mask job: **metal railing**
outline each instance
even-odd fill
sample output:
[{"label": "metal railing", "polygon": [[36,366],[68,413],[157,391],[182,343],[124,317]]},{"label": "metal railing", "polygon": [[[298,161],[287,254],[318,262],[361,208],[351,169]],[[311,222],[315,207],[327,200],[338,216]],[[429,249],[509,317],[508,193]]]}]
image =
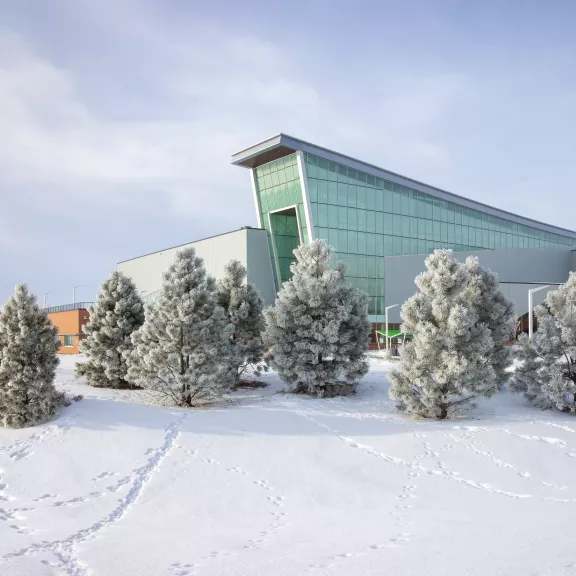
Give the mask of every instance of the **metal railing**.
[{"label": "metal railing", "polygon": [[161,289],[157,290],[141,296],[142,300],[145,305],[153,305],[161,294]]},{"label": "metal railing", "polygon": [[78,302],[78,303],[55,306],[44,308],[44,310],[48,313],[63,312],[76,310],[87,309],[94,303],[92,302]]}]

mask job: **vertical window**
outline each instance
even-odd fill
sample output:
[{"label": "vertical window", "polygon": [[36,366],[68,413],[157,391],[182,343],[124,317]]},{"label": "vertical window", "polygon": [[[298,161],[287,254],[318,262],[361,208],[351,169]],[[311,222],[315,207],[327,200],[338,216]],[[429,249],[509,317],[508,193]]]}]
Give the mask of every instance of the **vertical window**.
[{"label": "vertical window", "polygon": [[403,186],[402,193],[402,214],[406,216],[410,215],[410,200],[409,189],[404,187]]},{"label": "vertical window", "polygon": [[358,253],[361,254],[367,254],[367,244],[366,233],[362,232],[358,232]]},{"label": "vertical window", "polygon": [[341,206],[347,206],[348,204],[348,188],[347,184],[340,182],[337,184],[338,194],[338,204]]},{"label": "vertical window", "polygon": [[384,200],[384,212],[386,212],[392,214],[393,212],[393,193],[389,190],[384,190],[382,192]]},{"label": "vertical window", "polygon": [[310,178],[308,180],[308,189],[311,203],[312,202],[316,202],[318,198],[318,183],[316,179]]},{"label": "vertical window", "polygon": [[347,191],[348,207],[354,207],[354,209],[357,205],[357,189],[356,185],[348,184]]},{"label": "vertical window", "polygon": [[376,214],[374,211],[368,210],[366,214],[367,219],[366,222],[366,228],[367,232],[375,233],[376,231],[375,222],[375,218]]},{"label": "vertical window", "polygon": [[393,215],[385,212],[384,217],[384,225],[383,232],[387,234],[393,234]]},{"label": "vertical window", "polygon": [[366,254],[371,256],[375,255],[376,251],[375,245],[376,243],[376,235],[371,233],[367,233],[366,236],[366,247],[367,249]]},{"label": "vertical window", "polygon": [[367,187],[366,190],[366,205],[367,209],[372,211],[376,209],[375,202],[375,191],[373,188]]},{"label": "vertical window", "polygon": [[338,186],[336,182],[331,181],[327,183],[328,187],[328,203],[330,204],[337,205],[338,203]]},{"label": "vertical window", "polygon": [[395,191],[394,189],[393,196],[393,213],[396,214],[401,214],[402,210],[402,196],[400,190],[399,190],[401,187],[397,185],[394,185]]},{"label": "vertical window", "polygon": [[328,226],[331,228],[338,228],[338,206],[336,205],[329,204],[328,207]]},{"label": "vertical window", "polygon": [[401,221],[401,235],[406,238],[410,236],[410,218],[407,216],[402,216]]},{"label": "vertical window", "polygon": [[73,347],[74,345],[74,340],[72,335],[65,335],[64,338],[64,343],[63,343],[65,347]]},{"label": "vertical window", "polygon": [[358,233],[354,231],[349,231],[348,234],[348,252],[352,254],[354,254],[358,253]]},{"label": "vertical window", "polygon": [[374,190],[375,198],[375,207],[376,211],[382,212],[384,209],[384,192],[380,189],[376,189]]},{"label": "vertical window", "polygon": [[357,204],[358,208],[361,208],[366,209],[367,200],[366,197],[366,188],[362,186],[358,186],[357,189]]},{"label": "vertical window", "polygon": [[327,227],[328,225],[328,206],[325,204],[318,204],[318,225],[321,227]]},{"label": "vertical window", "polygon": [[348,229],[351,230],[357,230],[358,226],[357,225],[357,210],[354,208],[348,208]]},{"label": "vertical window", "polygon": [[409,217],[409,236],[412,238],[417,238],[418,236],[418,228],[417,224],[418,224],[417,218],[413,217]]},{"label": "vertical window", "polygon": [[328,201],[328,182],[324,180],[319,180],[318,183],[318,201],[321,203],[327,203]]},{"label": "vertical window", "polygon": [[338,241],[339,251],[347,253],[348,251],[348,232],[345,230],[339,230],[338,233]]},{"label": "vertical window", "polygon": [[393,255],[394,251],[393,244],[393,237],[389,235],[385,235],[384,238],[384,255],[387,256]]},{"label": "vertical window", "polygon": [[431,220],[433,219],[433,200],[431,196],[426,195],[425,197],[426,205],[426,219]]},{"label": "vertical window", "polygon": [[347,216],[348,210],[346,207],[340,206],[338,209],[338,227],[341,229],[345,230],[348,228],[347,223]]},{"label": "vertical window", "polygon": [[358,231],[366,232],[366,210],[362,209],[358,209],[357,211],[357,215]]}]

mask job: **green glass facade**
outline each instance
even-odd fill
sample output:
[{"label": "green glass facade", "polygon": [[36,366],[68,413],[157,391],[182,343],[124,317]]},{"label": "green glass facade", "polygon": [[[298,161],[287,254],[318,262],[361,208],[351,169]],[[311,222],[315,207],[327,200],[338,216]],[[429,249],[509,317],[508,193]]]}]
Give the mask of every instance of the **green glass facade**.
[{"label": "green glass facade", "polygon": [[[296,153],[287,156],[260,166],[254,170],[254,184],[257,196],[258,210],[262,227],[268,231],[269,244],[275,283],[277,290],[279,285],[290,277],[290,264],[294,260],[293,253],[294,248],[301,242],[308,243],[309,239],[305,216],[304,203]],[[280,274],[280,283],[277,279]]]},{"label": "green glass facade", "polygon": [[575,246],[576,238],[551,232],[487,213],[452,202],[309,153],[301,152],[302,170],[307,184],[302,187],[297,152],[257,167],[253,171],[261,225],[268,230],[276,287],[290,277],[289,266],[293,259],[292,251],[299,242],[309,242],[309,236],[306,224],[306,199],[303,189],[307,191],[313,237],[325,239],[334,248],[337,258],[347,264],[349,281],[369,296],[369,314],[374,322],[382,321],[385,307],[384,280],[384,256],[426,254],[438,248],[450,248],[456,251]]}]

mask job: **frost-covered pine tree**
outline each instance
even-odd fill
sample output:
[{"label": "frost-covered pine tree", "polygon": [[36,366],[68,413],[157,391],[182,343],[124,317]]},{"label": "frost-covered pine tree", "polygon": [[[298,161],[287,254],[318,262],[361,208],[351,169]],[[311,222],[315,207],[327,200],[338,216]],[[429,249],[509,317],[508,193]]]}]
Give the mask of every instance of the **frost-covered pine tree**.
[{"label": "frost-covered pine tree", "polygon": [[466,260],[465,265],[468,271],[470,278],[464,293],[473,306],[478,316],[478,321],[485,324],[490,330],[494,346],[487,357],[493,368],[499,388],[502,388],[509,378],[509,374],[505,371],[512,365],[511,354],[511,347],[504,344],[510,339],[510,335],[514,327],[515,319],[514,306],[512,302],[508,300],[500,290],[498,276],[489,270],[482,268],[479,263],[478,258],[470,256]]},{"label": "frost-covered pine tree", "polygon": [[54,388],[54,381],[56,368],[59,362],[57,352],[59,345],[58,330],[49,319],[46,312],[38,307],[35,296],[28,291],[26,284],[20,284],[0,312],[0,423],[4,426],[19,428],[40,423],[54,416],[61,407],[68,404],[66,396]]},{"label": "frost-covered pine tree", "polygon": [[222,394],[224,383],[229,382],[232,369],[230,343],[233,326],[228,322],[224,310],[216,304],[215,280],[206,274],[202,259],[196,256],[193,247],[178,252],[172,265],[165,274],[161,292],[153,308],[148,311],[144,325],[132,335],[134,349],[126,354],[129,369],[128,377],[150,391],[162,402],[185,406],[198,405],[214,399]]},{"label": "frost-covered pine tree", "polygon": [[85,354],[87,361],[75,365],[76,376],[84,376],[88,384],[96,387],[127,388],[134,386],[126,377],[127,367],[124,354],[132,349],[131,334],[144,323],[144,306],[133,281],[121,272],[115,271],[102,284],[94,305],[89,308],[90,318],[84,329],[88,337],[80,343],[80,351]]},{"label": "frost-covered pine tree", "polygon": [[518,354],[519,363],[512,379],[511,386],[513,391],[523,393],[528,400],[543,408],[554,408],[565,412],[576,413],[576,273],[571,273],[568,281],[557,290],[548,293],[545,305],[538,306],[535,311],[538,322],[538,329],[530,341],[525,334],[520,337],[519,342],[522,347]]},{"label": "frost-covered pine tree", "polygon": [[232,345],[233,361],[236,366],[233,383],[237,384],[248,371],[256,376],[260,376],[263,370],[268,370],[263,360],[265,348],[262,338],[265,326],[265,320],[263,314],[263,303],[256,289],[245,281],[247,274],[246,268],[237,260],[232,260],[225,266],[225,276],[217,283],[217,304],[223,308],[234,328],[231,340]]},{"label": "frost-covered pine tree", "polygon": [[402,330],[412,334],[414,339],[405,345],[399,369],[390,372],[391,383],[390,394],[397,402],[398,408],[416,417],[425,417],[443,419],[449,417],[459,408],[479,396],[491,396],[498,388],[495,370],[490,361],[493,345],[490,329],[480,321],[474,307],[467,298],[465,292],[470,280],[470,273],[465,265],[454,259],[451,250],[436,250],[425,262],[427,270],[418,276],[415,281],[420,291],[403,304],[401,314],[403,321]]},{"label": "frost-covered pine tree", "polygon": [[367,373],[368,365],[365,355],[371,329],[367,317],[367,299],[347,283],[344,277],[345,267],[340,262],[333,268],[329,268],[333,250],[321,239],[294,249],[296,260],[291,266],[292,278],[283,284],[274,307],[270,307],[265,310],[267,325],[265,341],[274,348],[269,361],[285,382],[296,385],[296,389],[320,396],[332,395],[340,391],[350,389],[360,377]]}]

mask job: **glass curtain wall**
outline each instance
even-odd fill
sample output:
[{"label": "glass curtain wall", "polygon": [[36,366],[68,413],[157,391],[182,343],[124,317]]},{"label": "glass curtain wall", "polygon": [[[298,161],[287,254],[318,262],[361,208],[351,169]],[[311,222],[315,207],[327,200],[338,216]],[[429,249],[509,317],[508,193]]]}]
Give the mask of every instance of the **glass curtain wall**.
[{"label": "glass curtain wall", "polygon": [[[299,243],[301,238],[304,243],[308,243],[309,239],[305,216],[302,191],[297,162],[296,152],[287,156],[253,169],[254,183],[262,226],[267,230],[275,284],[277,291],[282,282],[289,278],[289,270],[290,264],[294,259],[292,251]],[[278,272],[274,256],[275,252],[278,256],[278,267],[280,271],[280,283],[278,277]],[[292,207],[294,210],[286,210]]]},{"label": "glass curtain wall", "polygon": [[305,154],[307,180],[311,206],[311,215],[316,237],[326,239],[334,248],[337,257],[348,265],[348,277],[351,283],[369,295],[369,315],[382,317],[384,313],[384,256],[431,253],[435,248],[450,248],[456,251],[492,249],[550,247],[576,245],[576,239],[551,233],[497,217],[447,201],[310,154]]},{"label": "glass curtain wall", "polygon": [[280,276],[280,282],[282,283],[291,278],[290,265],[295,259],[293,253],[294,249],[300,244],[300,239],[298,231],[298,219],[293,208],[294,214],[276,213],[270,213],[271,225],[271,229],[273,233],[273,237],[276,247],[278,262],[278,269]]}]

